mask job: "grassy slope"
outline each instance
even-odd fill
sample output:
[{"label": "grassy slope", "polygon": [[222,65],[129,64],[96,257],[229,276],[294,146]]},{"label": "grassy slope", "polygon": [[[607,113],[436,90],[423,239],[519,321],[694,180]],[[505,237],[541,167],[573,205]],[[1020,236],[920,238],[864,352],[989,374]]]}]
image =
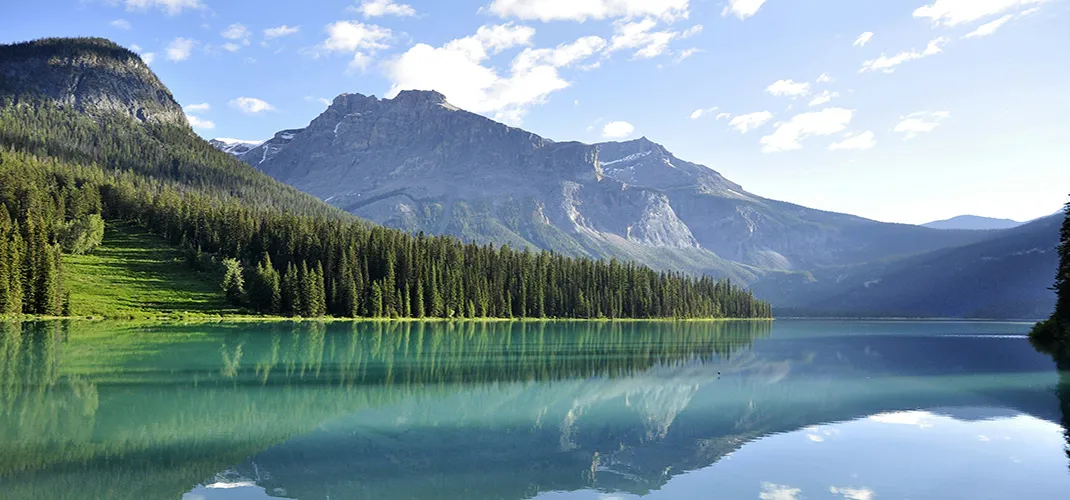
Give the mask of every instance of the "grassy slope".
[{"label": "grassy slope", "polygon": [[114,222],[108,222],[103,245],[89,255],[64,255],[65,283],[70,292],[72,316],[133,317],[157,316],[175,313],[232,314],[238,312],[227,303],[219,285],[221,278],[210,273],[193,271],[183,260],[182,252],[161,239],[133,225]]}]

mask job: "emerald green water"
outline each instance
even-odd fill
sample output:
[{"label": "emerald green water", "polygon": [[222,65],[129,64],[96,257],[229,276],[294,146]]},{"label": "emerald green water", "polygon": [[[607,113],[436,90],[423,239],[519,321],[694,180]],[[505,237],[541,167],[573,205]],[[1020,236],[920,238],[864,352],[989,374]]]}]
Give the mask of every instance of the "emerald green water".
[{"label": "emerald green water", "polygon": [[743,498],[767,500],[830,499],[1065,498],[1070,488],[1065,422],[1070,422],[1070,379],[1030,346],[1021,323],[776,321],[760,322],[490,323],[262,323],[146,326],[81,322],[0,324],[0,499],[386,499]]}]

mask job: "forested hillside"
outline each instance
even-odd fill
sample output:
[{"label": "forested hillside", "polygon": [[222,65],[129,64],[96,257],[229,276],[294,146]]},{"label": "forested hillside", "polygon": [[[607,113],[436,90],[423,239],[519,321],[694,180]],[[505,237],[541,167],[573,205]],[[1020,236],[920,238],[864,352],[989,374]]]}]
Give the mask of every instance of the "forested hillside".
[{"label": "forested hillside", "polygon": [[[135,54],[100,39],[51,39],[0,48],[9,60],[50,59],[55,64],[0,67],[0,209],[2,280],[5,284],[0,300],[4,312],[55,314],[64,313],[63,252],[86,252],[99,243],[100,222],[134,222],[186,251],[190,266],[220,266],[225,269],[224,290],[233,303],[264,313],[307,316],[474,317],[644,318],[667,317],[769,317],[770,307],[732,283],[651,270],[640,265],[467,244],[448,237],[426,237],[369,225],[276,181],[208,145],[183,124],[145,118],[144,112],[121,113],[122,109],[148,110],[137,103],[87,110],[64,103],[85,101],[36,91],[29,82],[54,80],[52,75],[12,75],[26,67],[54,73],[75,65],[109,87],[122,88],[130,73],[114,76],[115,69],[143,65]],[[113,64],[118,56],[125,65]]]},{"label": "forested hillside", "polygon": [[1056,355],[1057,359],[1070,359],[1070,202],[1065,208],[1066,215],[1060,231],[1059,262],[1055,277],[1053,288],[1057,296],[1056,308],[1051,318],[1036,325],[1031,336],[1046,350]]}]

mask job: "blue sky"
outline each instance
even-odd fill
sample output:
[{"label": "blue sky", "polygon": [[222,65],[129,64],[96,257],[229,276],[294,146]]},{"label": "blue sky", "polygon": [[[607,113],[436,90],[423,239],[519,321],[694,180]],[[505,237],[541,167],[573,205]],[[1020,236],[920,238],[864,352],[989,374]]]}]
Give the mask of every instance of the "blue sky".
[{"label": "blue sky", "polygon": [[706,164],[758,195],[886,221],[920,223],[966,213],[1026,220],[1055,212],[1070,194],[1070,29],[1070,0],[338,0],[294,1],[175,0],[46,0],[8,3],[0,20],[0,42],[52,36],[103,36],[139,51],[184,106],[201,136],[264,140],[280,129],[305,126],[336,95],[347,92],[389,96],[404,88],[435,88],[459,106],[557,140],[599,141],[647,136],[687,160]]}]

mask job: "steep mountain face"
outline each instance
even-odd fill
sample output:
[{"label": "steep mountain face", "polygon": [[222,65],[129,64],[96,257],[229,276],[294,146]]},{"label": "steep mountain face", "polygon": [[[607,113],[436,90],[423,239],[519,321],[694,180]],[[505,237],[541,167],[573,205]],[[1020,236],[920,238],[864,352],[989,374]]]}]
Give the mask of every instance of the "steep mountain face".
[{"label": "steep mountain face", "polygon": [[222,151],[237,157],[240,157],[263,143],[262,141],[248,141],[233,139],[218,138],[208,141],[212,146]]},{"label": "steep mountain face", "polygon": [[921,226],[936,229],[975,230],[992,230],[1009,229],[1023,225],[1024,223],[1009,219],[1002,219],[968,215],[954,217],[949,219],[922,224]]},{"label": "steep mountain face", "polygon": [[183,111],[166,88],[138,55],[107,40],[98,38],[65,39],[50,39],[0,46],[0,98],[12,103],[44,100],[76,110],[97,118],[107,115],[126,115],[143,122],[173,124],[188,127]]},{"label": "steep mountain face", "polygon": [[238,156],[268,174],[357,215],[388,226],[434,234],[449,234],[472,240],[542,248],[570,254],[637,259],[656,267],[715,273],[751,281],[766,270],[803,270],[821,266],[852,264],[895,255],[911,254],[976,241],[985,237],[971,232],[941,231],[906,225],[886,224],[850,216],[819,211],[756,196],[707,167],[679,159],[663,147],[644,138],[626,142],[588,145],[576,142],[556,142],[456,108],[437,92],[407,91],[390,100],[344,93],[305,128],[280,132],[271,141]]}]

